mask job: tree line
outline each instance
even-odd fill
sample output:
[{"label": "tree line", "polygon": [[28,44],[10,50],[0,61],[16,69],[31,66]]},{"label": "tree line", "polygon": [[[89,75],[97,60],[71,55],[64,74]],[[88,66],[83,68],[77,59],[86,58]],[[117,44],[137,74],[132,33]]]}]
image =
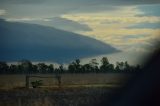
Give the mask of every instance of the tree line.
[{"label": "tree line", "polygon": [[0,74],[38,74],[59,73],[106,73],[110,72],[115,73],[131,73],[140,72],[141,70],[141,69],[140,65],[134,65],[136,66],[130,65],[129,65],[127,61],[123,62],[116,62],[116,65],[109,63],[108,59],[107,57],[103,57],[101,60],[101,62],[100,66],[96,59],[92,59],[89,63],[82,65],[80,60],[78,59],[69,64],[67,68],[63,68],[65,67],[63,65],[59,65],[58,69],[57,67],[56,69],[53,64],[50,64],[48,65],[44,63],[33,64],[31,61],[27,60],[22,60],[20,61],[16,64],[11,64],[9,65],[5,62],[0,61]]}]

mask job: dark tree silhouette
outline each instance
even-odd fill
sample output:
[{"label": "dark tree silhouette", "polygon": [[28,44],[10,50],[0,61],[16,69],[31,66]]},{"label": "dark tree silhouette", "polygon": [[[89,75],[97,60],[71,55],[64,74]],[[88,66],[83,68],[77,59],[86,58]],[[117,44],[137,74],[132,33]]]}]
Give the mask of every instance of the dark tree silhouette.
[{"label": "dark tree silhouette", "polygon": [[6,62],[0,62],[0,73],[9,73],[9,67]]},{"label": "dark tree silhouette", "polygon": [[91,65],[92,72],[98,73],[99,71],[99,67],[98,66],[99,64],[96,59],[92,59],[90,62],[90,67]]},{"label": "dark tree silhouette", "polygon": [[101,61],[102,65],[100,67],[100,71],[103,72],[113,72],[114,70],[114,65],[109,63],[108,58],[107,57],[103,57]]},{"label": "dark tree silhouette", "polygon": [[13,74],[17,74],[18,73],[17,69],[18,71],[18,66],[16,65],[11,64],[9,68],[10,73]]},{"label": "dark tree silhouette", "polygon": [[69,72],[74,73],[82,72],[81,71],[81,67],[82,67],[80,63],[80,61],[81,60],[77,59],[75,61],[70,64],[69,64],[68,68]]},{"label": "dark tree silhouette", "polygon": [[93,69],[91,65],[89,64],[84,64],[82,67],[82,73],[87,73],[92,72],[92,68]]},{"label": "dark tree silhouette", "polygon": [[18,62],[18,70],[20,74],[21,72],[24,73],[28,73],[28,74],[32,73],[32,63],[28,60],[22,60]]},{"label": "dark tree silhouette", "polygon": [[37,64],[39,74],[40,73],[45,73],[43,74],[48,73],[48,66],[47,65],[43,63],[38,63],[40,64]]},{"label": "dark tree silhouette", "polygon": [[50,64],[48,67],[48,72],[50,73],[54,73],[54,68],[53,64]]},{"label": "dark tree silhouette", "polygon": [[99,65],[96,59],[92,59],[90,62],[83,65],[81,63],[79,59],[77,59],[71,63],[69,64],[67,69],[64,69],[63,65],[61,65],[57,68],[55,70],[53,64],[50,64],[48,65],[44,63],[33,64],[28,60],[22,60],[17,63],[19,64],[13,64],[9,65],[5,62],[0,62],[0,74],[32,74],[39,73],[43,74],[52,73],[58,74],[57,73],[61,74],[64,73],[105,73],[110,72],[115,73],[135,73],[140,72],[142,67],[139,65],[134,65],[136,66],[129,65],[127,61],[123,62],[116,62],[116,63],[115,67],[113,64],[109,63],[109,61],[107,57],[103,57],[101,61],[101,65]]}]

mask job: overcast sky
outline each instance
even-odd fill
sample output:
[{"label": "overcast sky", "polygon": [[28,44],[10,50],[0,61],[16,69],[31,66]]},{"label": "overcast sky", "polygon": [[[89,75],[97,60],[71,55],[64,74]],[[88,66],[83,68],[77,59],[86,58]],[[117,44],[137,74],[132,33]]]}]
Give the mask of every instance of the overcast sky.
[{"label": "overcast sky", "polygon": [[159,37],[160,29],[160,0],[0,0],[0,18],[4,18],[8,21],[17,21],[19,22],[34,23],[54,27],[61,29],[78,33],[95,38],[102,41],[110,44],[115,47],[124,51],[131,51],[144,52],[148,51],[150,47],[152,48],[155,40],[157,41]]}]

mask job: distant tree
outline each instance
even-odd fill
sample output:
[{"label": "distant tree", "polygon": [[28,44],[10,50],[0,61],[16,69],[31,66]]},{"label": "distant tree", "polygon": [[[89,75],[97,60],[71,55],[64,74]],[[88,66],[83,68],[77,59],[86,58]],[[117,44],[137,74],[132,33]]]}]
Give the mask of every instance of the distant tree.
[{"label": "distant tree", "polygon": [[131,72],[132,71],[132,67],[129,65],[127,61],[125,61],[124,64],[124,72]]},{"label": "distant tree", "polygon": [[114,67],[114,65],[113,64],[109,64],[108,67],[109,72],[115,72]]},{"label": "distant tree", "polygon": [[64,73],[64,69],[63,65],[60,65],[58,69],[59,69],[59,73]]},{"label": "distant tree", "polygon": [[74,73],[76,69],[74,65],[73,64],[69,64],[68,67],[68,72],[70,73]]},{"label": "distant tree", "polygon": [[32,68],[32,73],[38,73],[38,69],[37,65],[34,65],[33,63]]},{"label": "distant tree", "polygon": [[6,62],[0,62],[0,73],[4,74],[5,73],[9,73],[9,67]]},{"label": "distant tree", "polygon": [[114,65],[110,63],[109,62],[107,57],[103,57],[101,60],[101,64],[99,67],[99,64],[96,59],[92,59],[90,62],[83,65],[79,64],[81,63],[79,59],[77,59],[68,65],[68,67],[66,70],[61,64],[58,68],[54,68],[53,64],[46,65],[45,63],[31,64],[33,63],[28,60],[22,60],[17,63],[19,64],[13,64],[9,65],[5,62],[0,62],[0,74],[10,74],[8,73],[17,74],[17,73],[24,74],[28,74],[26,75],[33,73],[44,73],[42,74],[52,73],[59,74],[68,72],[69,73],[97,73],[114,72],[139,72],[141,71],[141,67],[142,66],[138,65],[133,66],[129,64],[128,63],[127,61],[123,62],[116,62],[116,66],[114,68]]},{"label": "distant tree", "polygon": [[116,69],[115,67],[116,71],[117,72],[131,72],[132,68],[128,63],[127,61],[125,62],[116,62]]},{"label": "distant tree", "polygon": [[79,59],[76,59],[74,63],[73,61],[74,67],[75,65],[76,72],[81,72],[81,68],[80,61]]},{"label": "distant tree", "polygon": [[101,61],[102,65],[100,67],[100,71],[103,72],[112,72],[114,69],[114,65],[109,63],[108,58],[107,57],[103,57]]},{"label": "distant tree", "polygon": [[53,64],[50,64],[48,67],[48,72],[50,73],[54,73],[54,68]]},{"label": "distant tree", "polygon": [[22,60],[18,62],[18,72],[21,73],[28,73],[28,74],[32,73],[32,63],[28,60]]},{"label": "distant tree", "polygon": [[16,65],[11,64],[9,68],[10,73],[15,74],[19,73],[18,72],[18,66]]},{"label": "distant tree", "polygon": [[103,57],[101,61],[102,63],[102,65],[108,65],[109,63],[108,58],[107,57]]},{"label": "distant tree", "polygon": [[93,71],[93,69],[91,65],[89,64],[86,64],[82,65],[82,70],[81,68],[82,71],[80,72],[84,73],[88,73]]},{"label": "distant tree", "polygon": [[77,59],[75,61],[70,64],[69,64],[68,68],[69,72],[73,73],[77,73],[81,72],[81,67],[82,67],[80,63],[80,61],[81,60]]},{"label": "distant tree", "polygon": [[125,65],[124,62],[116,62],[116,66],[119,68],[117,68],[118,70],[116,71],[121,71],[121,72],[125,69]]},{"label": "distant tree", "polygon": [[117,62],[116,63],[115,72],[120,72],[121,71],[119,66]]},{"label": "distant tree", "polygon": [[46,64],[42,63],[38,63],[37,65],[38,71],[39,73],[43,73],[44,74],[48,72],[48,66]]},{"label": "distant tree", "polygon": [[99,64],[96,59],[92,59],[90,62],[90,65],[92,69],[92,72],[97,72],[95,73],[99,72],[99,68],[98,67]]},{"label": "distant tree", "polygon": [[116,72],[125,72],[126,73],[131,72],[135,72],[140,71],[141,67],[140,69],[140,65],[134,66],[129,65],[127,61],[123,62],[117,62],[116,65],[116,69],[115,67]]}]

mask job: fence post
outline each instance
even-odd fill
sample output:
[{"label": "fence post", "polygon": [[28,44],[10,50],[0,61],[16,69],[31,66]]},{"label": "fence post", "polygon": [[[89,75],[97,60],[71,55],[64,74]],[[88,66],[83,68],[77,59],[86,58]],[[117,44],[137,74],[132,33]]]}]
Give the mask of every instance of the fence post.
[{"label": "fence post", "polygon": [[26,88],[30,89],[29,88],[29,77],[30,76],[26,75]]}]

